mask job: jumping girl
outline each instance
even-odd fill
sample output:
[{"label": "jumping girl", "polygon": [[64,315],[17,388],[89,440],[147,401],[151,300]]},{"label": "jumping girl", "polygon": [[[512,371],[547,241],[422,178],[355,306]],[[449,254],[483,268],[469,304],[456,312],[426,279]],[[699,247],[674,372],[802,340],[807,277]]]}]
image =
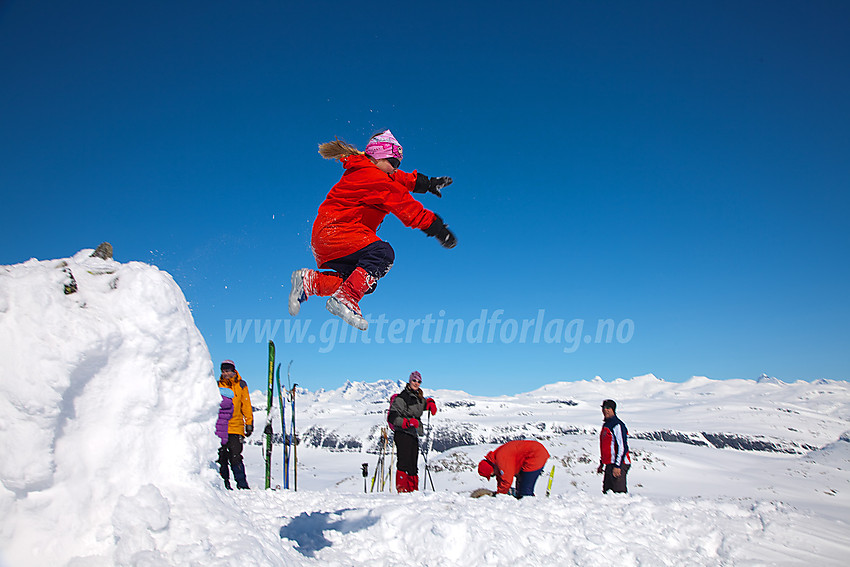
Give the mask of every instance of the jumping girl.
[{"label": "jumping girl", "polygon": [[366,330],[369,324],[362,315],[359,302],[365,294],[374,291],[377,281],[386,275],[394,262],[395,254],[390,244],[380,239],[375,233],[386,215],[392,213],[406,226],[423,230],[429,236],[434,236],[444,248],[453,248],[458,241],[439,215],[425,208],[410,194],[430,192],[441,198],[441,190],[453,182],[450,177],[428,177],[417,172],[407,173],[398,169],[402,158],[402,147],[390,131],[386,130],[372,137],[363,152],[340,140],[319,144],[319,153],[323,158],[340,160],[344,169],[343,177],[330,191],[320,207],[312,228],[312,249],[319,269],[330,270],[322,272],[306,268],[296,270],[291,277],[292,286],[288,303],[289,311],[292,316],[299,314],[301,304],[311,296],[330,296],[326,304],[328,310],[356,328]]}]

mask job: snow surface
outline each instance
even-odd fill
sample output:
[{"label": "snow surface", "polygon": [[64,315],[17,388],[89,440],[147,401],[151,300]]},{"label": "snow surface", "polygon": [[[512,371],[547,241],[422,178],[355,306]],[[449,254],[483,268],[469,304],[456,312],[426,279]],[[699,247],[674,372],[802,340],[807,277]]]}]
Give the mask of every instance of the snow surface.
[{"label": "snow surface", "polygon": [[[472,443],[430,453],[435,491],[403,495],[387,491],[365,493],[360,464],[369,463],[370,478],[378,458],[374,451],[389,394],[398,390],[397,381],[349,382],[332,391],[299,389],[298,491],[263,491],[261,447],[256,433],[244,450],[251,491],[224,491],[214,463],[218,441],[213,432],[219,399],[209,354],[180,290],[169,275],[147,264],[98,260],[87,249],[70,258],[0,267],[0,353],[6,370],[0,379],[0,518],[0,566],[204,565],[430,565],[844,565],[850,545],[850,385],[834,381],[784,383],[774,379],[715,381],[700,377],[678,385],[649,376],[613,381],[559,382],[528,393],[490,398],[450,390],[430,391],[442,409],[433,419],[433,439],[451,445],[466,434]],[[474,474],[477,461],[501,440],[516,437],[538,438],[549,448],[556,471],[551,498],[544,497],[546,479],[538,481],[536,498],[468,498],[471,489],[494,486]],[[620,415],[635,436],[628,495],[602,495],[595,470],[601,398],[616,398]],[[761,444],[774,450],[738,450],[705,443],[713,434]],[[650,440],[660,433],[704,444]],[[275,484],[279,483],[281,448],[274,447]],[[64,294],[70,270],[78,286],[77,293]],[[254,406],[263,404],[264,395],[253,392]],[[256,413],[259,432],[266,416]]]}]

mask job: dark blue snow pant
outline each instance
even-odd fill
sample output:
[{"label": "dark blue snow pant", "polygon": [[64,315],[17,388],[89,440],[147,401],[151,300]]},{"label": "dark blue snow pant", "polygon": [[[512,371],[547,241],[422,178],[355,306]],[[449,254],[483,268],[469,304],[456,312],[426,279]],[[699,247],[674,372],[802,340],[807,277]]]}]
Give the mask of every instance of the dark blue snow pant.
[{"label": "dark blue snow pant", "polygon": [[237,484],[237,488],[244,489],[249,489],[242,457],[242,451],[244,440],[243,436],[236,434],[228,434],[228,441],[219,448],[219,457],[218,462],[220,466],[219,471],[228,489],[230,488],[229,484],[230,478],[228,466],[232,469],[234,478]]},{"label": "dark blue snow pant", "polygon": [[543,468],[535,471],[521,471],[517,474],[516,487],[516,492],[515,496],[518,498],[522,498],[524,496],[534,496],[534,488],[538,478],[542,472]]},{"label": "dark blue snow pant", "polygon": [[[330,269],[338,273],[343,279],[347,279],[357,267],[361,267],[374,278],[379,279],[385,276],[393,265],[395,256],[393,247],[388,243],[383,241],[377,241],[353,253],[343,257],[326,262],[319,268]],[[367,293],[374,291],[374,285]]]}]

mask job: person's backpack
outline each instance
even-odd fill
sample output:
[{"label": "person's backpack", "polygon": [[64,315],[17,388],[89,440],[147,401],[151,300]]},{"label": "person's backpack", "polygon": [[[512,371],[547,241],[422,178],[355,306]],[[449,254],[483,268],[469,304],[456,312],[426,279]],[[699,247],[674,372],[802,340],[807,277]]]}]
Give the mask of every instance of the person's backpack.
[{"label": "person's backpack", "polygon": [[389,427],[391,431],[395,432],[395,425],[391,422],[390,417],[390,410],[395,399],[395,398],[400,394],[396,393],[391,396],[389,406],[386,413],[386,419]]}]

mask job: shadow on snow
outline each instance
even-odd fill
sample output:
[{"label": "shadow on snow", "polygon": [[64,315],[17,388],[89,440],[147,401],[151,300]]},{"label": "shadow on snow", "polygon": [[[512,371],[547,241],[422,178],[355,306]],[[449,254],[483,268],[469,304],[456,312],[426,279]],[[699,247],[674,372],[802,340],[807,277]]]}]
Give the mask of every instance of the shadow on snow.
[{"label": "shadow on snow", "polygon": [[379,521],[379,517],[371,515],[370,511],[345,509],[334,512],[323,512],[303,513],[292,519],[287,525],[280,527],[280,537],[294,541],[298,544],[295,549],[305,556],[313,558],[316,552],[333,544],[334,543],[326,538],[324,532],[330,530],[345,534],[369,528]]}]

